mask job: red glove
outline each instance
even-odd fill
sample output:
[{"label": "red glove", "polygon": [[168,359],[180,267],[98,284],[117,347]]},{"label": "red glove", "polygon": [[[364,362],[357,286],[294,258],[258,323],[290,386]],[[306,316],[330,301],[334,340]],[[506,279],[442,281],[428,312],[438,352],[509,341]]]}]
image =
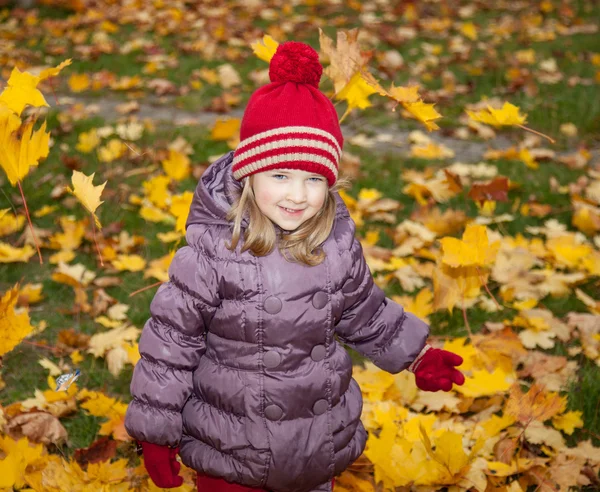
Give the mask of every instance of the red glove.
[{"label": "red glove", "polygon": [[426,345],[424,349],[415,360],[408,369],[415,374],[415,379],[417,387],[422,390],[435,392],[440,390],[447,391],[451,391],[453,383],[460,385],[464,384],[465,378],[463,374],[454,367],[462,364],[463,360],[461,356],[451,352]]},{"label": "red glove", "polygon": [[179,448],[172,448],[143,441],[140,441],[146,469],[149,475],[156,486],[163,488],[173,488],[181,486],[183,482],[183,478],[178,475],[181,465],[176,459]]}]

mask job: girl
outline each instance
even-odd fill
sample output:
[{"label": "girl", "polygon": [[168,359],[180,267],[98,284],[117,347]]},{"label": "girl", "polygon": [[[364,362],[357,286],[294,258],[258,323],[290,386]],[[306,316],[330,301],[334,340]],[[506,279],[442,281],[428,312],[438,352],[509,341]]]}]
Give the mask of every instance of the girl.
[{"label": "girl", "polygon": [[355,226],[337,190],[345,184],[337,180],[343,140],[334,106],[318,89],[322,69],[316,52],[306,44],[291,42],[280,45],[269,66],[271,83],[257,90],[250,99],[240,129],[240,146],[211,165],[199,180],[187,221],[187,245],[177,252],[170,267],[170,281],[159,288],[150,306],[152,318],[145,325],[139,344],[141,359],[135,367],[131,387],[133,398],[126,415],[125,426],[130,435],[140,443],[149,477],[160,487],[176,487],[182,484],[177,457],[198,472],[198,490],[208,492],[241,491],[312,492],[333,490],[333,479],[361,455],[368,436],[361,422],[362,399],[359,386],[352,377],[352,362],[340,342],[347,344],[388,372],[414,371],[419,389],[449,391],[454,383],[463,385],[464,377],[454,366],[462,364],[460,356],[426,345],[429,326],[386,297],[374,283],[355,234]]}]

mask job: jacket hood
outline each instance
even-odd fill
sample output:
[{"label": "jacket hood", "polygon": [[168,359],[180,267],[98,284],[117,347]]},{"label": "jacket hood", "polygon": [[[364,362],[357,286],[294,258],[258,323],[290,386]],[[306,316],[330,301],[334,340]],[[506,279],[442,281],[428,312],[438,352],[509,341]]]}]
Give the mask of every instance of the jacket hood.
[{"label": "jacket hood", "polygon": [[[226,215],[235,199],[242,189],[242,183],[233,178],[232,172],[233,150],[220,158],[208,167],[201,177],[195,191],[186,224],[186,229],[190,224],[229,225]],[[247,226],[248,222],[245,217],[242,221],[243,228]]]},{"label": "jacket hood", "polygon": [[[232,204],[243,188],[243,184],[232,176],[233,150],[220,158],[208,167],[201,177],[195,191],[186,224],[186,228],[192,224],[221,225],[231,225],[226,216]],[[339,194],[335,193],[337,203],[336,216],[336,221],[342,218],[349,218],[349,214],[345,204]],[[243,217],[241,225],[245,229],[248,225],[248,217]],[[276,229],[281,230],[275,223]]]}]

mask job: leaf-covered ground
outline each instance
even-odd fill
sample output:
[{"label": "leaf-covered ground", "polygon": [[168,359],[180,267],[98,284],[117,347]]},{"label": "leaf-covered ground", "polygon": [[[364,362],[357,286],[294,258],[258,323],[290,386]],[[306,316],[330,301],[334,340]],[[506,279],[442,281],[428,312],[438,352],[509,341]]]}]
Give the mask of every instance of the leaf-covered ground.
[{"label": "leaf-covered ground", "polygon": [[[268,62],[274,44],[290,40],[307,42],[320,51],[325,71],[320,88],[336,103],[346,139],[341,170],[354,184],[343,196],[355,220],[372,273],[389,296],[431,323],[433,344],[462,354],[467,383],[447,394],[418,392],[411,374],[390,375],[355,356],[355,375],[365,395],[363,420],[370,433],[365,454],[337,480],[336,491],[415,490],[594,490],[600,488],[600,158],[600,7],[594,2],[567,0],[521,2],[475,1],[354,2],[320,1],[137,1],[47,0],[27,10],[10,3],[0,9],[0,167],[0,316],[0,490],[154,490],[123,426],[138,338],[158,283],[165,281],[172,253],[184,243],[183,226],[194,186],[208,164],[238,143],[239,118],[252,91],[268,81]],[[193,471],[184,468],[184,490],[193,490]],[[65,381],[56,378],[81,371]]]}]

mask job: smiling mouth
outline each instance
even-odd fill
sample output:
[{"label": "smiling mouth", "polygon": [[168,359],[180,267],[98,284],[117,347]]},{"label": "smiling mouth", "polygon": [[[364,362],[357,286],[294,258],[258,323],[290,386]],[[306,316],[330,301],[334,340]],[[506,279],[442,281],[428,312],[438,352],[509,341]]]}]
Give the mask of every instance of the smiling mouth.
[{"label": "smiling mouth", "polygon": [[279,207],[287,211],[292,212],[298,212],[304,210],[302,209],[291,209],[284,207]]}]

